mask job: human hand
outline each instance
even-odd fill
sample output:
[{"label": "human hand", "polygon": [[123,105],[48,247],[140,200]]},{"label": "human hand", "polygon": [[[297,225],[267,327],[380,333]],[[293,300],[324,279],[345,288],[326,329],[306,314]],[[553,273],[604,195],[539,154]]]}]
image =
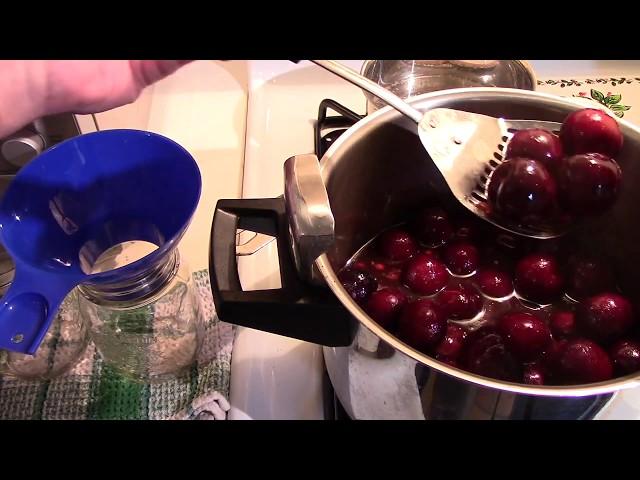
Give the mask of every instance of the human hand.
[{"label": "human hand", "polygon": [[189,61],[163,60],[34,60],[30,61],[0,61],[0,138],[5,136],[41,116],[67,112],[84,114],[100,112],[131,103],[136,100],[144,88],[173,73]]}]

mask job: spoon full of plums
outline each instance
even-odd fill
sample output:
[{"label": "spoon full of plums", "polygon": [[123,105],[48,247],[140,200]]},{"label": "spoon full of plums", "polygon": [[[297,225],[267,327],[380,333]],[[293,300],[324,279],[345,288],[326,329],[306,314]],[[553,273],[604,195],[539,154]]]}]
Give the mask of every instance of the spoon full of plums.
[{"label": "spoon full of plums", "polygon": [[566,233],[576,219],[603,213],[615,203],[619,193],[622,176],[621,169],[614,159],[622,148],[623,138],[616,120],[600,108],[587,108],[573,112],[561,123],[532,120],[510,120],[444,108],[437,108],[421,112],[387,90],[340,63],[329,60],[310,60],[316,64],[371,93],[414,121],[418,126],[418,135],[425,149],[443,176],[454,196],[469,210],[483,219],[507,231],[528,237],[542,239],[558,237]]}]

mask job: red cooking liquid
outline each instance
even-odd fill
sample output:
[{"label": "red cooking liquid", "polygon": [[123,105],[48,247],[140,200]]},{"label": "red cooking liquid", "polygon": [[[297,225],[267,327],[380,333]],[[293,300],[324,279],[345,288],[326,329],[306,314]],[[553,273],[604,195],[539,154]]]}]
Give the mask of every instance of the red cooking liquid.
[{"label": "red cooking liquid", "polygon": [[[621,341],[640,342],[637,314],[626,311],[633,302],[623,303],[624,295],[608,275],[602,275],[602,281],[591,281],[592,264],[598,253],[582,252],[589,260],[588,268],[576,268],[575,246],[556,240],[533,241],[508,234],[469,217],[454,217],[438,206],[429,205],[415,219],[382,232],[360,249],[341,271],[343,277],[350,271],[358,271],[360,275],[348,277],[361,279],[366,297],[357,300],[365,311],[371,310],[370,317],[384,319],[381,325],[408,345],[446,364],[481,375],[518,383],[538,385],[564,385],[589,383],[640,371],[640,362],[628,361],[620,368],[622,354],[614,350]],[[385,292],[370,302],[365,283]],[[389,239],[397,239],[399,247],[391,249]],[[578,288],[590,296],[584,298],[574,293]],[[473,231],[473,235],[457,235],[459,231]],[[438,213],[438,223],[432,220],[434,210]],[[354,286],[352,279],[349,287],[353,292]],[[389,289],[397,295],[385,294]],[[442,268],[447,271],[443,281]],[[499,298],[486,293],[500,294]]]}]

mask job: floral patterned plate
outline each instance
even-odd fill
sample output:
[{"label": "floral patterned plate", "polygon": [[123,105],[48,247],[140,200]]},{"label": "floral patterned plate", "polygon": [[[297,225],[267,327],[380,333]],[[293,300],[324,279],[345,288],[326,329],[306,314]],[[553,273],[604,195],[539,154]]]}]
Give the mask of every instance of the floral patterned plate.
[{"label": "floral patterned plate", "polygon": [[618,117],[640,125],[640,77],[608,77],[610,78],[564,79],[550,79],[538,81],[537,90],[543,92],[568,97],[573,97],[587,105],[592,101],[607,108]]}]

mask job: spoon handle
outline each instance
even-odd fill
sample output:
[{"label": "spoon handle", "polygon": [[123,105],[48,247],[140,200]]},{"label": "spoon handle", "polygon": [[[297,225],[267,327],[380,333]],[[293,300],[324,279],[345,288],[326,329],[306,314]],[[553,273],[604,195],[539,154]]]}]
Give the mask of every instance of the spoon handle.
[{"label": "spoon handle", "polygon": [[342,78],[374,95],[397,110],[404,115],[410,118],[417,124],[419,124],[423,116],[421,112],[415,109],[403,100],[386,89],[380,86],[348,67],[332,60],[309,60]]}]

